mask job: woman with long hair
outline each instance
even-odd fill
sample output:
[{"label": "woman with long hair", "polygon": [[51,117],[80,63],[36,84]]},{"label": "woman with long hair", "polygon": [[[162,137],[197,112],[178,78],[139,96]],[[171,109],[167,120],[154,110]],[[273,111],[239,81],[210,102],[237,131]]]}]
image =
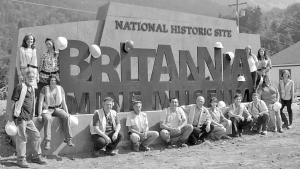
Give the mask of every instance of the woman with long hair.
[{"label": "woman with long hair", "polygon": [[220,138],[229,139],[233,139],[226,134],[232,134],[232,123],[230,120],[226,119],[222,112],[219,108],[217,108],[218,101],[216,97],[212,97],[210,101],[211,106],[208,110],[212,118],[212,123],[210,124],[214,125],[214,128],[211,135],[212,135],[216,138],[213,139],[219,140]]},{"label": "woman with long hair", "polygon": [[254,91],[256,91],[256,89],[258,85],[259,81],[258,82],[257,84],[257,72],[258,60],[256,56],[251,52],[251,48],[250,46],[246,46],[245,49],[247,55],[247,59],[251,75],[252,78]]},{"label": "woman with long hair", "polygon": [[[274,126],[274,130],[272,131],[277,132],[278,130],[281,134],[283,132],[282,125],[281,117],[278,110],[278,112],[276,112],[273,108],[275,102],[279,102],[279,98],[280,98],[278,90],[275,84],[271,83],[269,75],[265,75],[263,78],[263,82],[258,89],[258,93],[262,101],[263,100],[265,102],[268,108],[270,116],[271,122],[272,122]],[[279,129],[279,130],[276,129],[280,128]]]},{"label": "woman with long hair", "polygon": [[35,81],[33,85],[34,88],[37,88],[37,83],[39,79],[39,75],[37,71],[38,67],[37,66],[37,60],[35,44],[35,39],[34,35],[29,33],[28,35],[27,33],[23,39],[22,44],[18,52],[16,63],[17,72],[18,76],[19,83],[22,83],[24,80],[25,75],[26,77],[26,72],[29,71],[33,71],[35,74]]},{"label": "woman with long hair", "polygon": [[[281,73],[281,79],[279,82],[279,92],[282,106],[280,110],[281,117],[284,123],[284,125],[287,129],[291,129],[292,128],[293,114],[291,107],[291,106],[294,101],[294,82],[290,77],[290,72],[287,70],[283,70]],[[287,106],[288,116],[289,114],[289,119],[288,121],[283,111],[283,110],[286,105]]]},{"label": "woman with long hair", "polygon": [[47,51],[44,52],[41,56],[40,64],[39,69],[39,78],[40,76],[39,85],[38,83],[40,91],[44,86],[45,86],[48,84],[49,76],[52,75],[59,77],[59,65],[58,56],[58,52],[55,51],[55,45],[53,40],[49,38],[46,38],[45,43],[46,48],[47,46]]},{"label": "woman with long hair", "polygon": [[258,61],[258,80],[260,81],[262,77],[266,75],[270,75],[270,69],[272,68],[271,59],[267,56],[266,51],[264,48],[260,48],[258,51],[257,57]]},{"label": "woman with long hair", "polygon": [[60,81],[58,77],[54,75],[50,75],[48,83],[49,85],[43,87],[40,93],[38,115],[40,119],[41,115],[43,120],[44,126],[44,132],[45,138],[44,136],[45,143],[44,150],[50,150],[51,130],[52,116],[56,116],[60,119],[62,120],[62,127],[65,135],[65,139],[64,142],[68,145],[72,147],[75,146],[71,141],[72,135],[70,125],[70,117],[66,103],[65,98],[65,93],[63,89],[59,84]]}]

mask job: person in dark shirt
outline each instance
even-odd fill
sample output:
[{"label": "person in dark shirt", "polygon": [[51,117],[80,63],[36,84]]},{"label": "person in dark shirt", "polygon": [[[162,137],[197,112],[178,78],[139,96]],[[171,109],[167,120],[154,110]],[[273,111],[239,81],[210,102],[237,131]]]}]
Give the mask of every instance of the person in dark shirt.
[{"label": "person in dark shirt", "polygon": [[117,115],[116,111],[112,110],[113,104],[114,104],[114,100],[110,97],[106,97],[104,100],[102,109],[95,110],[95,112],[92,120],[90,126],[90,130],[92,137],[93,142],[94,140],[94,153],[96,156],[100,156],[100,150],[106,146],[106,149],[105,154],[113,156],[114,155],[116,155],[115,149],[120,141],[122,140],[123,136],[123,135],[120,131],[121,127],[119,118]]},{"label": "person in dark shirt", "polygon": [[40,145],[41,143],[41,139],[40,134],[32,120],[35,104],[35,96],[34,89],[32,86],[34,82],[35,78],[35,73],[31,71],[27,71],[25,79],[25,83],[18,84],[15,88],[13,92],[12,97],[13,106],[12,113],[9,118],[9,121],[15,121],[17,128],[16,142],[17,160],[17,165],[23,168],[30,168],[30,164],[26,160],[26,145],[28,136],[32,138],[33,145],[32,150],[32,162],[35,163],[42,164],[42,165],[47,163],[41,156],[41,149]]}]

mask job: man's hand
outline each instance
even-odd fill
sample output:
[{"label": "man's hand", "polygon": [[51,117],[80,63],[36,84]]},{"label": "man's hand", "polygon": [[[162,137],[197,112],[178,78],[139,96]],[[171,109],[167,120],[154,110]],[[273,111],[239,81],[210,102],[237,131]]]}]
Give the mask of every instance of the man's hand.
[{"label": "man's hand", "polygon": [[107,136],[105,138],[106,143],[109,144],[111,143],[111,139]]},{"label": "man's hand", "polygon": [[115,141],[116,140],[118,136],[118,132],[115,132],[112,137],[112,141]]},{"label": "man's hand", "polygon": [[248,116],[247,119],[247,121],[251,121],[252,117],[251,119],[251,116]]},{"label": "man's hand", "polygon": [[243,116],[239,116],[239,119],[243,121],[244,121],[245,118]]},{"label": "man's hand", "polygon": [[206,132],[209,132],[210,130],[210,125],[207,125],[206,128]]}]

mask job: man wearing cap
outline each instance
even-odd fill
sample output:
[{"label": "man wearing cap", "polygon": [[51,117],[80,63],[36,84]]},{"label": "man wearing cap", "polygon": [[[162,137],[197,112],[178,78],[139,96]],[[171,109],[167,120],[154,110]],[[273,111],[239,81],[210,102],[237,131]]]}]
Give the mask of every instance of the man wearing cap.
[{"label": "man wearing cap", "polygon": [[[249,111],[252,116],[253,122],[256,123],[257,129],[259,134],[266,135],[267,133],[267,128],[269,121],[269,112],[267,107],[264,101],[259,99],[259,95],[257,93],[253,93],[252,95],[252,99],[253,101],[249,103],[248,108]],[[252,130],[252,127],[251,128]]]},{"label": "man wearing cap", "polygon": [[[178,107],[178,99],[174,97],[170,99],[170,107],[163,110],[160,116],[160,128],[162,129],[160,133],[161,138],[165,141],[166,141],[167,147],[168,148],[172,148],[177,146],[180,147],[187,147],[186,143],[188,140],[189,135],[192,133],[193,129],[192,125],[188,124],[187,125],[187,120],[185,114],[182,109]],[[178,137],[179,137],[177,141],[177,145],[173,145],[171,139]]]},{"label": "man wearing cap", "polygon": [[[127,116],[126,123],[127,128],[128,126],[128,133],[132,142],[132,150],[136,152],[140,151],[138,150],[144,151],[148,151],[150,150],[149,146],[159,135],[160,134],[156,131],[149,131],[148,122],[146,113],[142,112],[141,113],[142,105],[141,101],[134,101],[133,103],[133,107],[134,111],[129,112]],[[138,143],[141,142],[140,144]]]},{"label": "man wearing cap", "polygon": [[202,105],[206,102],[205,101],[204,97],[200,96],[196,99],[196,104],[187,105],[185,106],[181,106],[185,113],[187,113],[188,119],[188,124],[191,124],[193,127],[193,131],[189,138],[189,143],[193,145],[197,144],[199,140],[200,142],[198,143],[207,142],[207,140],[206,140],[210,133],[214,130],[214,127],[215,126],[211,125],[212,120],[209,111]]},{"label": "man wearing cap", "polygon": [[103,108],[101,109],[95,110],[95,112],[92,120],[90,126],[90,130],[92,137],[93,142],[94,140],[94,153],[96,156],[100,156],[100,150],[105,147],[106,147],[105,155],[106,154],[112,156],[116,155],[115,149],[120,141],[122,140],[123,136],[123,135],[120,131],[121,127],[119,117],[118,117],[116,112],[112,108],[114,104],[114,100],[110,97],[105,97],[103,103],[102,102]]}]

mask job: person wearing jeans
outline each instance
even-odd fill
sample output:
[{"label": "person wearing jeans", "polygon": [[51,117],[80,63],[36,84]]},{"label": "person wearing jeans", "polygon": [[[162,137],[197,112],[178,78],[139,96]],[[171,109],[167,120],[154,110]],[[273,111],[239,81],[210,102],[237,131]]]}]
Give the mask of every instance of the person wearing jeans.
[{"label": "person wearing jeans", "polygon": [[259,100],[259,96],[257,93],[253,93],[252,95],[252,99],[253,101],[249,103],[248,108],[249,106],[249,111],[252,116],[253,119],[253,123],[256,123],[256,126],[258,126],[257,130],[259,134],[266,135],[267,133],[267,129],[270,117],[269,116],[269,112],[267,107],[264,101],[263,100]]},{"label": "person wearing jeans", "polygon": [[59,118],[62,122],[62,126],[65,136],[64,142],[69,146],[74,147],[75,145],[71,142],[72,136],[70,124],[70,115],[68,112],[68,110],[65,99],[65,93],[62,87],[59,85],[60,81],[58,76],[52,75],[51,75],[48,80],[48,85],[42,88],[39,99],[39,104],[38,109],[39,107],[38,115],[40,118],[41,116],[43,120],[45,137],[44,136],[45,144],[44,149],[49,151],[50,147],[51,133],[52,116],[55,116]]},{"label": "person wearing jeans", "polygon": [[209,112],[203,105],[205,101],[204,97],[200,96],[196,99],[196,104],[193,104],[185,106],[181,106],[181,107],[188,115],[188,124],[190,124],[194,127],[192,133],[189,138],[189,143],[193,145],[197,144],[198,143],[209,142],[206,140],[211,133],[214,129],[214,126],[210,124],[212,120]]},{"label": "person wearing jeans", "polygon": [[[186,143],[188,140],[189,135],[191,134],[193,130],[193,126],[189,124],[187,124],[187,120],[185,114],[182,109],[178,107],[178,99],[176,98],[171,98],[170,101],[170,107],[163,110],[160,116],[160,128],[162,129],[160,133],[161,138],[165,141],[166,141],[167,147],[168,148],[172,148],[176,146],[181,147],[187,147]],[[171,139],[177,137],[179,137],[177,141],[177,145],[172,144],[172,140]]]},{"label": "person wearing jeans", "polygon": [[[281,100],[282,108],[281,106],[280,112],[283,123],[284,122],[283,127],[284,125],[287,129],[291,129],[292,127],[293,117],[293,113],[291,107],[291,106],[294,101],[294,81],[290,79],[290,72],[287,70],[283,70],[281,74],[281,76],[282,80],[280,80],[279,85],[279,92]],[[288,115],[289,116],[289,120],[288,121],[283,111],[283,110],[285,106],[287,107]]]},{"label": "person wearing jeans", "polygon": [[[141,113],[142,105],[141,101],[134,101],[133,104],[133,109],[135,110],[127,114],[126,125],[128,128],[130,139],[133,145],[132,146],[132,150],[138,152],[139,150],[144,151],[148,151],[150,150],[149,146],[159,135],[160,134],[156,131],[149,131],[148,122],[146,113],[142,112]],[[140,144],[138,143],[141,142]]]},{"label": "person wearing jeans", "polygon": [[[229,117],[232,122],[232,129],[233,137],[241,137],[243,132],[243,128],[248,125],[252,123],[252,119],[251,115],[243,104],[241,104],[241,98],[242,98],[241,94],[236,94],[234,97],[234,103],[229,107],[228,114]],[[244,117],[245,116],[247,117]]]},{"label": "person wearing jeans", "polygon": [[90,132],[92,136],[92,140],[94,141],[94,152],[95,156],[100,156],[100,150],[106,147],[105,155],[106,154],[112,156],[116,155],[117,153],[115,150],[117,146],[122,139],[123,135],[120,131],[121,127],[119,118],[117,115],[116,111],[112,110],[112,108],[114,104],[114,100],[110,97],[105,97],[103,103],[102,102],[103,108],[101,109],[95,110],[94,114],[93,119],[90,124]]},{"label": "person wearing jeans", "polygon": [[17,161],[17,165],[23,168],[30,168],[30,164],[26,160],[26,150],[27,138],[30,137],[32,142],[33,147],[31,147],[32,151],[32,163],[44,164],[48,163],[41,157],[41,149],[40,145],[41,143],[41,139],[40,134],[32,120],[32,116],[34,111],[35,103],[35,94],[34,89],[32,86],[34,82],[35,74],[34,72],[28,71],[25,78],[25,83],[18,84],[13,91],[12,97],[13,105],[12,114],[9,114],[9,122],[14,120],[17,128],[16,143]]}]

